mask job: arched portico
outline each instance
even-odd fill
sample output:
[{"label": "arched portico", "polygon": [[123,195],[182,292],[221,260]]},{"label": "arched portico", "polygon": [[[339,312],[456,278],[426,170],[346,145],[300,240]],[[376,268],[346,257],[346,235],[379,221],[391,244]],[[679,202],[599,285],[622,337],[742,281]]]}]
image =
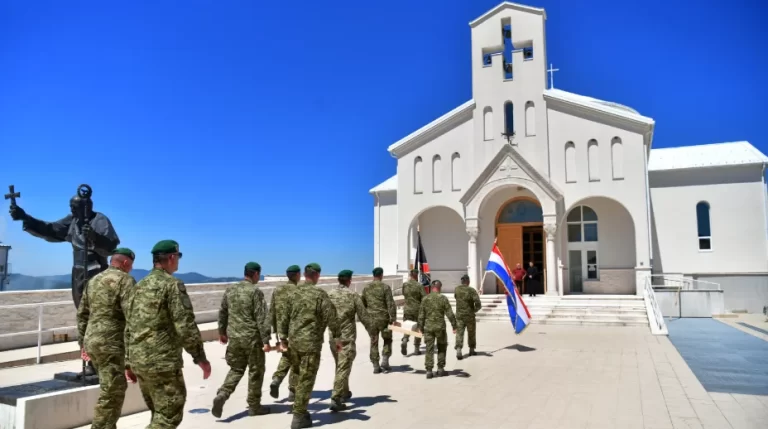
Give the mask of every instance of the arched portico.
[{"label": "arched portico", "polygon": [[636,270],[637,252],[635,236],[635,223],[629,211],[620,202],[607,197],[597,196],[583,199],[571,205],[561,220],[560,225],[561,234],[559,244],[561,249],[563,265],[563,289],[565,294],[636,294]]},{"label": "arched portico", "polygon": [[433,206],[422,211],[414,217],[408,230],[408,244],[409,254],[408,259],[412,264],[415,259],[418,246],[418,239],[420,235],[429,266],[431,278],[441,280],[444,285],[444,291],[449,292],[460,283],[460,277],[466,273],[466,266],[468,258],[468,237],[464,220],[454,209],[444,206]]}]

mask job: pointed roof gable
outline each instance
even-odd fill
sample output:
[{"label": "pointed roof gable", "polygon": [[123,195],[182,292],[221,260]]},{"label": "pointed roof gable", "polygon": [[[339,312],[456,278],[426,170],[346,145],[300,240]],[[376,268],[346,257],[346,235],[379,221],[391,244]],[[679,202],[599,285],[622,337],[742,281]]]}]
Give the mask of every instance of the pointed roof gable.
[{"label": "pointed roof gable", "polygon": [[546,11],[542,8],[537,8],[520,4],[505,1],[486,12],[482,15],[469,23],[470,27],[474,28],[494,15],[505,9],[511,9],[536,14],[542,15],[546,21]]},{"label": "pointed roof gable", "polygon": [[475,106],[475,101],[471,99],[466,102],[391,145],[387,149],[393,157],[400,158],[413,150],[430,141],[459,125],[471,119]]},{"label": "pointed roof gable", "polygon": [[496,171],[502,167],[502,163],[508,158],[512,160],[515,164],[535,182],[540,186],[553,201],[559,201],[563,199],[563,193],[534,167],[523,158],[522,155],[509,144],[505,144],[496,155],[489,163],[463,195],[459,201],[463,204],[467,204],[482,187],[486,184]]}]

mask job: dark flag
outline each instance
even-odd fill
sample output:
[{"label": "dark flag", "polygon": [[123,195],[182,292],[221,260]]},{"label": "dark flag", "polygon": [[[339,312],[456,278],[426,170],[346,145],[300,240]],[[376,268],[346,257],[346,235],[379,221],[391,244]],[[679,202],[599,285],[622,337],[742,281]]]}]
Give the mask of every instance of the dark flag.
[{"label": "dark flag", "polygon": [[426,254],[423,247],[420,235],[420,232],[417,231],[418,243],[414,266],[415,268],[419,270],[420,277],[420,281],[425,287],[427,293],[429,293],[429,287],[431,282],[429,266]]}]

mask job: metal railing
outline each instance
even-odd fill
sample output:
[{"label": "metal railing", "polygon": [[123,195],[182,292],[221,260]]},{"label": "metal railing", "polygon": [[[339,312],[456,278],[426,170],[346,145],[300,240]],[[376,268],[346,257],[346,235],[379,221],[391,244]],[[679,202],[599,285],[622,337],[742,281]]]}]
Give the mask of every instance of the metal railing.
[{"label": "metal railing", "polygon": [[700,280],[696,280],[678,275],[658,274],[653,274],[651,277],[651,282],[653,287],[663,287],[678,288],[681,290],[722,290],[721,285],[718,283]]},{"label": "metal railing", "polygon": [[[23,331],[0,334],[0,339],[23,335],[37,334],[36,359],[36,363],[40,365],[42,358],[43,334],[46,333],[61,330],[77,330],[77,326],[63,326],[52,328],[43,328],[44,324],[44,308],[48,307],[65,306],[71,306],[74,304],[70,301],[58,301],[54,302],[36,303],[7,305],[0,305],[0,311],[5,310],[24,308],[37,308],[37,313],[38,325],[36,330],[28,331]],[[403,278],[386,278],[382,281],[391,288],[394,296],[402,295],[402,290]],[[356,292],[361,293],[364,287],[372,281],[370,280],[352,282],[349,287]],[[211,295],[218,294],[223,295],[226,289],[219,289],[221,290],[188,292],[189,296],[202,295]],[[272,291],[278,286],[267,286],[259,288],[265,293],[265,295],[269,304]],[[337,283],[323,283],[316,286],[328,290],[337,287]],[[219,309],[194,311],[195,315],[218,313]]]},{"label": "metal railing", "polygon": [[668,330],[659,306],[653,289],[651,276],[646,278],[644,285],[644,299],[650,327],[653,335],[668,335]]}]

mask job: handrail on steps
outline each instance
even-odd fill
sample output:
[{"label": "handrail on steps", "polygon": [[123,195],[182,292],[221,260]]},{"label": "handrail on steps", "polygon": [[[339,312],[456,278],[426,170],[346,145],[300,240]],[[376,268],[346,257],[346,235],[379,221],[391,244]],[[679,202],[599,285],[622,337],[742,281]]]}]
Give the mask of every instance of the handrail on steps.
[{"label": "handrail on steps", "polygon": [[658,305],[650,276],[645,278],[644,287],[644,299],[650,327],[653,335],[668,335],[668,330],[664,318]]}]

